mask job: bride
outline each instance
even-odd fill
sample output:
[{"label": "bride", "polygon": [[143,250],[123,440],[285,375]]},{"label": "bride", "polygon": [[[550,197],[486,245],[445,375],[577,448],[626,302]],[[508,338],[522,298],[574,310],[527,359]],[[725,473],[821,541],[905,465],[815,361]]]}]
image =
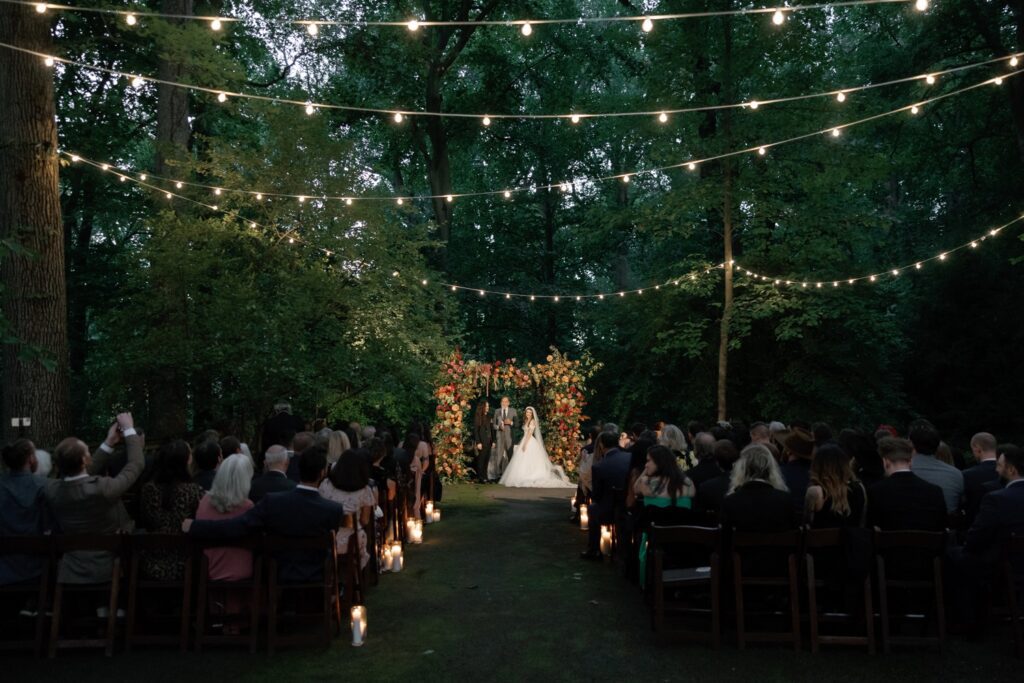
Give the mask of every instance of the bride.
[{"label": "bride", "polygon": [[513,487],[542,488],[575,488],[575,484],[570,482],[562,467],[552,464],[544,446],[538,417],[534,408],[527,407],[524,414],[524,435],[522,440],[514,449],[512,458],[499,482],[502,486]]}]

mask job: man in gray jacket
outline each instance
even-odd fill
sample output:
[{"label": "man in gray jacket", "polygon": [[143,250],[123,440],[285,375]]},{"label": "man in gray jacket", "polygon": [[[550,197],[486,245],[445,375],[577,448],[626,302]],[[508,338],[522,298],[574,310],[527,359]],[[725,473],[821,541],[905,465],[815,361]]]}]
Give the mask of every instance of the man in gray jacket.
[{"label": "man in gray jacket", "polygon": [[[121,497],[136,481],[144,469],[144,438],[136,433],[131,413],[121,413],[111,427],[105,440],[91,456],[85,443],[71,436],[56,446],[55,457],[61,479],[47,481],[45,494],[58,526],[64,534],[109,534],[132,531],[133,525],[121,501]],[[105,552],[73,552],[63,557],[58,573],[58,580],[65,583],[102,583],[111,580],[113,556]],[[96,476],[90,473],[103,471],[114,448],[123,438],[126,444],[127,462],[116,477]]]}]

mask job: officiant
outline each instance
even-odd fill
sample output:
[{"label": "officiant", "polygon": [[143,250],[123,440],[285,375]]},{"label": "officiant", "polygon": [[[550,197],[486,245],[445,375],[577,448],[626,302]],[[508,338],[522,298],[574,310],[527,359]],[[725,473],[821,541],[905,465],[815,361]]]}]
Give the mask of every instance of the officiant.
[{"label": "officiant", "polygon": [[490,418],[490,408],[489,401],[485,398],[480,401],[474,414],[473,435],[475,462],[477,477],[480,483],[486,483],[489,479],[488,472],[494,441],[494,426]]},{"label": "officiant", "polygon": [[519,428],[519,418],[516,410],[510,406],[510,400],[508,396],[503,396],[501,400],[500,408],[496,411],[493,423],[495,431],[496,446],[494,456],[489,464],[489,478],[493,480],[499,479],[512,456],[515,443],[513,430]]}]

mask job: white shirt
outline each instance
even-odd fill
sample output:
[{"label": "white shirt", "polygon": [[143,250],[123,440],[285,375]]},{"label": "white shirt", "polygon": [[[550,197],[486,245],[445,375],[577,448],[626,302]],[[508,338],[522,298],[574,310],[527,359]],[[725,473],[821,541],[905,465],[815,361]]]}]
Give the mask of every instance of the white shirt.
[{"label": "white shirt", "polygon": [[313,491],[319,493],[319,489],[318,488],[303,484],[296,485],[296,489],[301,489]]}]

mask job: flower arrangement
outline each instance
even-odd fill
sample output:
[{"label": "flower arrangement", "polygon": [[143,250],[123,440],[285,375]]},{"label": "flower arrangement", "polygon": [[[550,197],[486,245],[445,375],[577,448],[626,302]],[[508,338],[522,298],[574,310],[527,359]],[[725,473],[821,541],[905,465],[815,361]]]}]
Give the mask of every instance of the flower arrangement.
[{"label": "flower arrangement", "polygon": [[490,395],[491,391],[521,391],[534,388],[541,399],[540,411],[546,447],[554,463],[563,466],[567,472],[575,471],[580,444],[580,424],[586,417],[582,410],[586,406],[585,383],[599,367],[586,353],[581,359],[573,360],[553,347],[544,364],[527,363],[525,370],[517,366],[515,358],[487,363],[464,359],[458,349],[442,364],[434,394],[436,407],[432,430],[438,473],[447,480],[462,480],[469,476],[465,455],[469,431],[465,427],[465,419],[474,401],[481,395]]}]

